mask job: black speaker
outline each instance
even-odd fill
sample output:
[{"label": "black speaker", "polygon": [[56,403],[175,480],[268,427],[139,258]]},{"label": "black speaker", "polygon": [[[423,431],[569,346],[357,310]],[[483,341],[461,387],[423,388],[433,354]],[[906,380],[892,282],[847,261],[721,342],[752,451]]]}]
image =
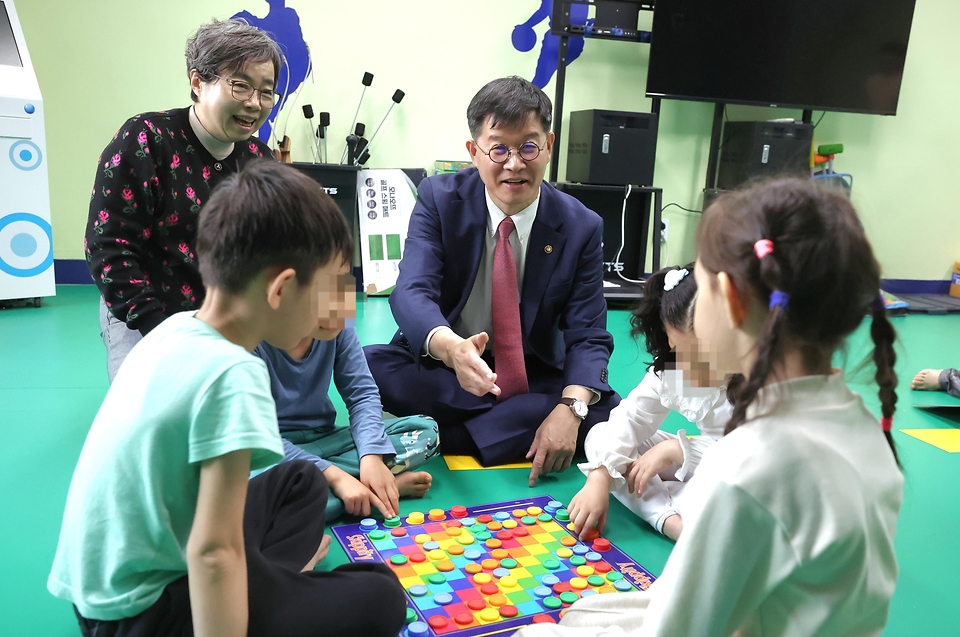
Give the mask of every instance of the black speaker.
[{"label": "black speaker", "polygon": [[318,182],[337,204],[349,224],[350,230],[354,232],[357,222],[357,174],[361,168],[357,166],[296,162],[292,162],[291,166]]},{"label": "black speaker", "polygon": [[719,167],[717,185],[718,189],[733,189],[753,178],[765,176],[786,176],[809,177],[810,157],[814,125],[796,122],[732,121],[725,124],[720,148]]},{"label": "black speaker", "polygon": [[596,110],[571,112],[568,139],[566,178],[568,182],[607,185],[626,185],[653,186],[653,179],[658,127],[658,118],[657,114]]}]

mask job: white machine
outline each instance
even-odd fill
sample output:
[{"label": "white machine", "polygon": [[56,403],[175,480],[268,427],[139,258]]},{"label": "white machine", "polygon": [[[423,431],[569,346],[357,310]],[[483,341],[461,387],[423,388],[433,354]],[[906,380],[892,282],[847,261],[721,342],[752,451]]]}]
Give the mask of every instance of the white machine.
[{"label": "white machine", "polygon": [[30,299],[39,307],[41,297],[55,295],[52,236],[42,97],[12,0],[0,0],[0,301],[15,299]]}]

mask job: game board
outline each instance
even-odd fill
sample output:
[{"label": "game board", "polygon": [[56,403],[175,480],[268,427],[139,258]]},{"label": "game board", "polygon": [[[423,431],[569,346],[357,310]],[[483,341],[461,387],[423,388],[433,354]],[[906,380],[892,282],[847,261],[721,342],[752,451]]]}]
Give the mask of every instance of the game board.
[{"label": "game board", "polygon": [[588,542],[579,542],[570,529],[569,518],[561,503],[547,495],[472,507],[456,506],[448,510],[434,509],[427,514],[417,512],[380,523],[372,519],[331,528],[352,562],[383,562],[392,568],[408,595],[407,624],[403,637],[449,636],[454,637],[481,637],[485,635],[505,635],[529,623],[556,622],[563,609],[584,595],[645,590],[655,579],[653,575],[605,539],[596,535]]}]

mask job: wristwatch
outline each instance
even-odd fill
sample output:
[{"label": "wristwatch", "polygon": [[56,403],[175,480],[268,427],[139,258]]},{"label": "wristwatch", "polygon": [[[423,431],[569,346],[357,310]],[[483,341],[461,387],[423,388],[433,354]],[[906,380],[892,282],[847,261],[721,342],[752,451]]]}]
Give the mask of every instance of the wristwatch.
[{"label": "wristwatch", "polygon": [[587,403],[579,399],[568,397],[560,399],[559,403],[568,406],[571,410],[581,421],[585,419],[588,414],[588,408]]}]

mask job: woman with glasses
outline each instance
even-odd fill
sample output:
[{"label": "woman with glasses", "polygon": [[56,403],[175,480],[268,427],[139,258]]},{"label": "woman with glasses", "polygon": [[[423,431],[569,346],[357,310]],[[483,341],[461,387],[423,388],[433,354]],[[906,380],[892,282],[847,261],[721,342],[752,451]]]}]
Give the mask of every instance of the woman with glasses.
[{"label": "woman with glasses", "polygon": [[198,213],[216,185],[251,160],[272,156],[266,145],[253,136],[267,118],[278,97],[275,90],[282,57],[277,43],[266,33],[240,20],[215,21],[202,25],[188,41],[185,55],[193,105],[184,108],[139,114],[127,120],[100,156],[91,200],[84,242],[89,269],[102,295],[100,324],[107,355],[108,376],[111,382],[128,352],[142,337],[173,313],[199,308],[204,296],[195,247]]}]

